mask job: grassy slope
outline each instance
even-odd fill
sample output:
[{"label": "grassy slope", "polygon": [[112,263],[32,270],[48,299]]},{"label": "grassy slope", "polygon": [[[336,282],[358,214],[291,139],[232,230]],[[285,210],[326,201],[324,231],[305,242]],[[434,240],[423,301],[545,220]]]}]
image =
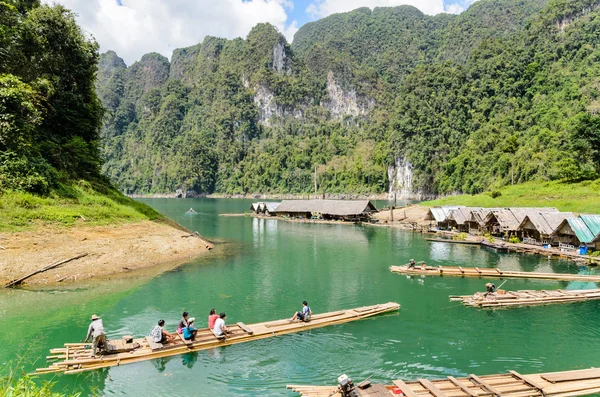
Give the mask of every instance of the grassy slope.
[{"label": "grassy slope", "polygon": [[103,184],[93,184],[82,181],[70,186],[63,186],[46,197],[15,191],[8,191],[0,192],[0,230],[5,232],[29,230],[48,224],[67,226],[78,225],[104,225],[127,222],[133,222],[145,220],[154,220],[167,221],[165,217],[148,206],[126,197],[116,190]]},{"label": "grassy slope", "polygon": [[504,187],[500,190],[501,196],[492,199],[490,192],[477,195],[466,195],[452,196],[432,201],[425,202],[421,204],[428,206],[457,205],[491,207],[555,207],[562,211],[581,213],[600,213],[600,179],[595,181],[586,181],[579,183],[547,182],[530,182],[518,185]]}]

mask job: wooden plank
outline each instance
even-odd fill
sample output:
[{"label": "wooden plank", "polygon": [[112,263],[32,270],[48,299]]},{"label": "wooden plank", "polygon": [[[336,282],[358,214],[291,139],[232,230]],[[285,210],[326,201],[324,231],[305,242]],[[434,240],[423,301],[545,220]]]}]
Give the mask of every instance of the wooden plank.
[{"label": "wooden plank", "polygon": [[458,387],[466,394],[471,397],[477,397],[479,393],[476,393],[470,390],[466,385],[459,381],[455,378],[451,376],[448,376],[448,378],[452,383]]},{"label": "wooden plank", "polygon": [[478,267],[475,267],[475,269],[481,276],[482,272]]},{"label": "wooden plank", "polygon": [[419,397],[412,389],[411,387],[401,380],[394,380],[393,383],[396,387],[400,388],[404,394],[408,397]]},{"label": "wooden plank", "polygon": [[147,336],[145,339],[148,344],[148,345],[152,351],[159,350],[164,348],[163,344],[161,343],[154,342],[150,336]]},{"label": "wooden plank", "polygon": [[501,276],[503,273],[500,269],[496,268],[495,269]]},{"label": "wooden plank", "polygon": [[471,378],[476,382],[497,396],[502,396],[502,394],[486,382],[484,381],[480,378],[473,374],[470,374],[470,378]]},{"label": "wooden plank", "polygon": [[573,371],[562,373],[560,372],[556,373],[544,374],[540,376],[547,381],[553,383],[570,381],[585,380],[600,378],[600,369],[589,369],[587,370]]},{"label": "wooden plank", "polygon": [[460,272],[464,274],[465,273],[462,267],[460,266],[458,266],[458,268],[460,271]]},{"label": "wooden plank", "polygon": [[418,379],[419,383],[424,387],[430,391],[435,397],[447,397],[447,395],[443,392],[436,386],[430,381],[426,379]]},{"label": "wooden plank", "polygon": [[247,333],[251,335],[255,332],[254,331],[243,323],[241,322],[237,322],[237,325],[243,330]]},{"label": "wooden plank", "polygon": [[187,345],[191,345],[194,343],[190,340],[186,340],[183,335],[183,333],[181,334],[177,334],[183,342],[184,343]]},{"label": "wooden plank", "polygon": [[543,394],[544,394],[543,389],[543,387],[538,384],[537,383],[526,378],[522,375],[513,370],[509,370],[509,373],[513,375],[515,377],[519,379],[538,390]]}]

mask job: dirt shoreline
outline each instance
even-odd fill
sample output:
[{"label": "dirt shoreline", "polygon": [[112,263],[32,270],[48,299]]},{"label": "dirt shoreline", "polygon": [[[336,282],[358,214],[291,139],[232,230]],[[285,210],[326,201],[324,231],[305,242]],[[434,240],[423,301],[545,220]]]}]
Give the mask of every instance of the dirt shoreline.
[{"label": "dirt shoreline", "polygon": [[80,282],[99,279],[122,278],[130,277],[149,270],[160,272],[166,271],[185,263],[209,251],[214,246],[202,237],[165,223],[145,221],[136,223],[129,223],[107,226],[81,226],[68,228],[51,226],[31,231],[0,234],[0,261],[0,281],[1,285],[35,271],[45,266],[87,252],[86,257],[67,263],[57,268],[34,276],[26,280],[24,284],[35,285],[44,285]]}]

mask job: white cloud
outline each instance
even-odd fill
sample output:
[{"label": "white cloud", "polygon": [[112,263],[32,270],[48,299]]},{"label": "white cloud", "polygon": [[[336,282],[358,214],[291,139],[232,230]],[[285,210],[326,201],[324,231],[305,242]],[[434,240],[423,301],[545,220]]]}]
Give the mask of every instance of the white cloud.
[{"label": "white cloud", "polygon": [[308,7],[306,12],[314,18],[321,18],[336,13],[350,11],[360,7],[367,7],[371,8],[378,7],[389,7],[403,5],[411,5],[416,7],[426,14],[434,15],[445,11],[444,7],[443,0],[314,0]]},{"label": "white cloud", "polygon": [[158,52],[170,58],[174,49],[193,45],[202,41],[206,35],[229,38],[244,37],[257,23],[269,22],[276,26],[290,41],[298,28],[295,20],[289,24],[287,12],[294,6],[291,0],[121,0],[122,6],[118,5],[116,0],[43,0],[48,3],[60,3],[78,14],[78,21],[83,28],[94,36],[101,46],[101,51],[114,50],[129,64],[140,59],[143,54],[150,52]]}]

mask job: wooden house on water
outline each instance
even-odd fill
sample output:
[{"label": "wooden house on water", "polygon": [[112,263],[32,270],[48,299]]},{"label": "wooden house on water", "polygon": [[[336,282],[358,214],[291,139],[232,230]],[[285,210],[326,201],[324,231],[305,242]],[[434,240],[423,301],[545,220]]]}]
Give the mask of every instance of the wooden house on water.
[{"label": "wooden house on water", "polygon": [[525,216],[519,227],[519,230],[522,234],[523,242],[531,244],[552,244],[552,234],[557,227],[566,219],[575,218],[574,214],[570,212],[540,212],[538,213],[531,213]]},{"label": "wooden house on water", "polygon": [[344,220],[342,221],[368,221],[373,213],[377,212],[375,206],[368,200],[283,200],[275,210],[276,216],[302,219]]},{"label": "wooden house on water", "polygon": [[259,215],[274,215],[278,206],[279,206],[280,202],[255,202],[257,203],[252,203],[250,210]]},{"label": "wooden house on water", "polygon": [[468,229],[469,233],[475,235],[482,234],[487,232],[486,225],[486,219],[490,212],[494,211],[501,210],[501,208],[483,208],[471,210],[469,218],[465,222]]},{"label": "wooden house on water", "polygon": [[485,228],[487,232],[493,235],[501,235],[505,236],[514,235],[520,235],[519,227],[527,215],[534,214],[542,212],[546,213],[555,212],[560,212],[555,208],[536,208],[514,207],[490,211],[485,220]]},{"label": "wooden house on water", "polygon": [[455,206],[444,206],[442,207],[436,207],[430,208],[424,220],[429,221],[433,223],[434,221],[438,229],[443,230],[450,228],[449,220],[449,216],[452,211],[461,208],[465,208],[467,207]]},{"label": "wooden house on water", "polygon": [[585,245],[596,250],[600,250],[600,215],[581,215],[576,218],[569,218],[562,221],[555,229],[552,234],[554,241],[559,243],[559,246],[563,246],[574,249],[579,246]]},{"label": "wooden house on water", "polygon": [[[451,210],[447,218],[448,222],[448,226],[455,229],[460,232],[470,233],[472,229],[470,223],[473,210],[478,212],[483,210],[483,207],[460,207],[453,210]],[[476,226],[473,234],[477,234],[480,229]]]}]

